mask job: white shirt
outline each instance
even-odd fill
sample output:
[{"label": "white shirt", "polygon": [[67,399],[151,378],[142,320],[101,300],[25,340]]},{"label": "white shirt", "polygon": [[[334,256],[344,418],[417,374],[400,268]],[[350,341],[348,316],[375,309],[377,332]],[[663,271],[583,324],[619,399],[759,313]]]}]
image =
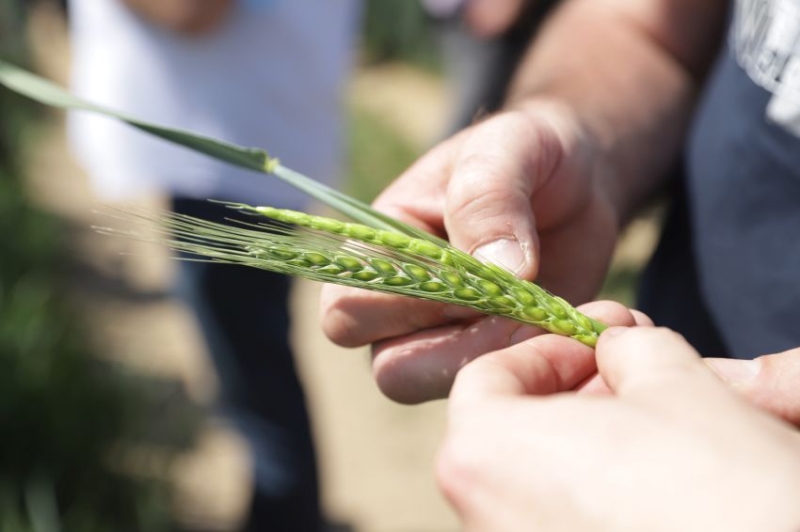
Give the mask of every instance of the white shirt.
[{"label": "white shirt", "polygon": [[[180,36],[143,22],[119,0],[70,0],[73,52],[72,90],[81,97],[151,122],[186,129],[238,144],[266,149],[289,167],[333,186],[343,161],[343,125],[341,104],[344,84],[350,72],[358,16],[358,0],[277,0],[260,7],[256,2],[239,2],[223,25],[210,35],[195,37]],[[88,171],[98,195],[106,199],[123,199],[144,191],[160,190],[178,196],[224,199],[294,208],[303,204],[304,195],[272,177],[236,168],[153,138],[116,121],[77,111],[69,116],[69,137],[75,155]]]}]

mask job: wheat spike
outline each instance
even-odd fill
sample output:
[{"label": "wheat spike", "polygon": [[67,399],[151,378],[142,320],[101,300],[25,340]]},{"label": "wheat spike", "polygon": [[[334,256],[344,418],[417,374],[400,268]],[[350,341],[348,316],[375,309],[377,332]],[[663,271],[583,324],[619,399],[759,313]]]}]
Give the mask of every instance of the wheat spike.
[{"label": "wheat spike", "polygon": [[[126,213],[130,216],[151,220],[155,218],[161,225],[160,236],[147,238],[130,231],[127,236],[165,243],[172,249],[215,262],[239,264],[318,281],[471,307],[483,313],[509,318],[573,338],[592,347],[605,326],[583,315],[565,301],[533,283],[516,278],[513,274],[495,265],[485,264],[448,244],[411,237],[398,233],[295,211],[238,204],[226,204],[231,208],[269,218],[265,223],[226,225],[178,214]],[[120,232],[105,228],[103,232]]]}]

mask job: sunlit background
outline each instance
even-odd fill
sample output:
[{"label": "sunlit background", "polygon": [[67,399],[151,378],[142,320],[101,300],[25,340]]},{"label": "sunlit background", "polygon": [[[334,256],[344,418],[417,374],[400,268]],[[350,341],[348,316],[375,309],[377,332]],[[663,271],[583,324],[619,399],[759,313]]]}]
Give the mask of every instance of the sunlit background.
[{"label": "sunlit background", "polygon": [[[101,222],[87,180],[66,149],[63,114],[33,105],[0,88],[0,531],[179,530],[235,530],[243,518],[251,492],[251,458],[247,446],[212,409],[217,384],[194,321],[168,293],[174,266],[165,250],[97,235],[91,226]],[[331,530],[419,532],[457,531],[457,521],[437,491],[431,467],[444,427],[444,402],[404,408],[382,397],[371,380],[368,350],[344,350],[328,343],[317,329],[317,285],[297,283],[293,298],[295,347],[310,406],[320,459],[324,508]],[[348,89],[349,135],[347,192],[368,200],[446,132],[453,119],[452,94],[432,23],[416,2],[367,2],[357,68]],[[57,1],[19,2],[0,0],[0,55],[65,85],[70,57],[63,6]],[[633,224],[618,255],[605,295],[629,303],[640,264],[651,250],[655,226],[652,216]],[[141,200],[146,207],[163,205],[163,197]]]}]

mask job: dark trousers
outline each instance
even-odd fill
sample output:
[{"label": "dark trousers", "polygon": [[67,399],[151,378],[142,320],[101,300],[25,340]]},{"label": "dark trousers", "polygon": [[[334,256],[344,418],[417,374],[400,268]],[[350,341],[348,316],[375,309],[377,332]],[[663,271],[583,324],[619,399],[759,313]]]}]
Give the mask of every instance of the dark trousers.
[{"label": "dark trousers", "polygon": [[[181,261],[177,290],[196,317],[221,382],[220,406],[225,416],[234,423],[250,444],[255,460],[255,493],[246,530],[275,532],[284,531],[313,531],[321,529],[316,459],[305,399],[298,377],[288,339],[290,320],[287,308],[289,277],[242,266]],[[227,218],[252,219],[216,204],[192,199],[174,199],[172,205],[174,212],[220,222]]]}]

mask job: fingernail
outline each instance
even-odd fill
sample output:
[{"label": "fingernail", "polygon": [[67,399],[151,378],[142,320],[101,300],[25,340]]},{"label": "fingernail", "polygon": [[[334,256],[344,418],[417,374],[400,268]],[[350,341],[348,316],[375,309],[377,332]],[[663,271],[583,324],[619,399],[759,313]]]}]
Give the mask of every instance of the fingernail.
[{"label": "fingernail", "polygon": [[752,382],[758,375],[761,369],[761,361],[752,360],[714,359],[708,361],[714,371],[724,380],[733,385],[743,385]]},{"label": "fingernail", "polygon": [[518,241],[510,239],[500,239],[484,245],[476,249],[472,255],[485,263],[490,263],[498,265],[516,274],[522,271],[527,261],[526,256],[522,247]]}]

